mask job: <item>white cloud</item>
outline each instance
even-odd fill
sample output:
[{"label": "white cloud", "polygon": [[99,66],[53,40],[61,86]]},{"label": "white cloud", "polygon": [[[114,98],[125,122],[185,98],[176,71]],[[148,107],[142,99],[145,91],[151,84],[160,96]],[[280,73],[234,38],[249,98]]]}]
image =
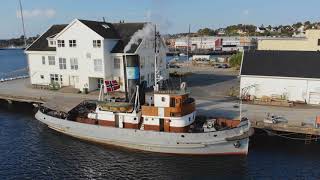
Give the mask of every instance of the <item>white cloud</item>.
[{"label": "white cloud", "polygon": [[243,13],[245,15],[249,15],[250,11],[249,13],[249,10],[244,10]]},{"label": "white cloud", "polygon": [[[41,17],[50,18],[54,17],[56,15],[56,11],[53,9],[34,9],[32,10],[23,10],[23,14],[24,18],[37,18]],[[21,14],[20,11],[17,11],[17,18],[21,18]]]}]

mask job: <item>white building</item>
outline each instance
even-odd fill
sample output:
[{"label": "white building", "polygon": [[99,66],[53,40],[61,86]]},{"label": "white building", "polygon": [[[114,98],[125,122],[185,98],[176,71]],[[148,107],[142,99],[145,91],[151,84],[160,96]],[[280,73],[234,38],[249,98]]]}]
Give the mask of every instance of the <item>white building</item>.
[{"label": "white building", "polygon": [[[128,43],[134,34],[145,27],[148,23],[111,23],[94,21],[80,20],[76,19],[67,25],[53,25],[32,44],[25,50],[28,60],[30,77],[32,85],[48,86],[54,83],[63,86],[72,86],[82,91],[86,88],[90,91],[98,89],[103,80],[116,80],[120,83],[121,91],[125,91],[124,55],[139,55],[140,82],[145,81],[149,87],[154,85],[154,58],[155,60],[154,48],[155,44],[154,37],[145,37],[135,44],[133,44],[128,52],[124,53],[124,48]],[[164,78],[167,78],[165,62],[166,56],[166,47],[161,37],[158,43],[159,55],[157,62],[160,72]]]},{"label": "white building", "polygon": [[241,89],[241,95],[246,95],[253,96],[260,98],[264,96],[271,97],[280,97],[287,100],[292,101],[304,102],[310,104],[320,104],[320,73],[319,69],[320,65],[320,52],[304,51],[254,51],[252,52],[245,52],[244,55],[241,70],[241,81],[240,85]]}]

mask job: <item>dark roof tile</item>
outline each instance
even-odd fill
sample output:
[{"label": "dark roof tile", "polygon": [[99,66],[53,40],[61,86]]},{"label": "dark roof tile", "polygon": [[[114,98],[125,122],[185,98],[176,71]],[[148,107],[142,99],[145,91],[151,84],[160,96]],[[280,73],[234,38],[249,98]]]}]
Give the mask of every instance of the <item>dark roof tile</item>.
[{"label": "dark roof tile", "polygon": [[253,51],[249,52],[245,52],[243,59],[242,67],[241,71],[241,75],[267,76],[287,77],[310,78],[320,78],[320,52],[314,51]]},{"label": "dark roof tile", "polygon": [[57,49],[54,47],[49,47],[48,44],[47,38],[56,34],[57,34],[63,30],[67,25],[66,24],[63,24],[59,25],[54,25],[49,28],[43,35],[30,46],[25,50],[28,51],[54,51]]}]

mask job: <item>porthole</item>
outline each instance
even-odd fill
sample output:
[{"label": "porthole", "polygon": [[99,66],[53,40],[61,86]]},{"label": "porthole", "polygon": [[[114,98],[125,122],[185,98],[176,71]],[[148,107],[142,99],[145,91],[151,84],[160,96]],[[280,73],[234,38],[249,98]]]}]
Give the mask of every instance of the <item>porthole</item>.
[{"label": "porthole", "polygon": [[215,135],[212,136],[217,137],[216,133]]},{"label": "porthole", "polygon": [[186,136],[182,135],[180,136],[183,138]]}]

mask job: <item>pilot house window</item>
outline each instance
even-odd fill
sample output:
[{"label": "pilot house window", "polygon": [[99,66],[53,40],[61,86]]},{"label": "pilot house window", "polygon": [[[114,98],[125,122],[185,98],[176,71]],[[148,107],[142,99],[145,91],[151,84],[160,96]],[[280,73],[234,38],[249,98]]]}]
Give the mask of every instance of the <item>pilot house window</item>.
[{"label": "pilot house window", "polygon": [[170,103],[170,107],[175,107],[176,106],[175,102],[175,98],[171,98]]}]

